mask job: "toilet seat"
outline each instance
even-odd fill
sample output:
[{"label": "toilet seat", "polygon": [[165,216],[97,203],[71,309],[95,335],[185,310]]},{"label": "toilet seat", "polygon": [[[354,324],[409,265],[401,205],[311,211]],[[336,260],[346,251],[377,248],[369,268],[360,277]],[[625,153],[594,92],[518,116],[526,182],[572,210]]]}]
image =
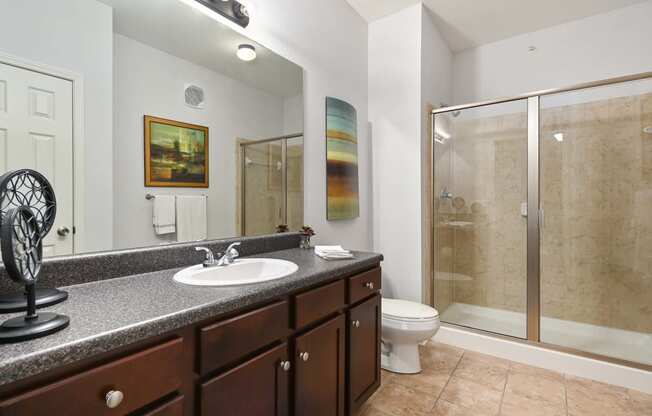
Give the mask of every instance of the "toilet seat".
[{"label": "toilet seat", "polygon": [[438,311],[431,307],[420,303],[396,299],[382,298],[382,317],[387,320],[401,322],[425,322],[438,320],[439,316]]}]

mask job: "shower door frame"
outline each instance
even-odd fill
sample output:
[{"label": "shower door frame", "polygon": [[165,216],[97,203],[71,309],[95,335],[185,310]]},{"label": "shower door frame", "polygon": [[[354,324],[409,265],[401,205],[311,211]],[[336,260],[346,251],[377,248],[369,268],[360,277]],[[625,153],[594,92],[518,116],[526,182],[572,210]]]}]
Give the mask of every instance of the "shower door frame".
[{"label": "shower door frame", "polygon": [[246,190],[246,167],[245,148],[251,145],[255,145],[280,141],[281,143],[281,163],[283,167],[281,174],[281,191],[283,198],[281,208],[281,215],[283,223],[287,224],[288,217],[287,212],[287,141],[295,138],[304,137],[304,132],[291,134],[264,139],[243,141],[238,143],[239,147],[240,165],[240,180],[241,184],[240,197],[240,235],[245,237],[246,223],[245,212]]},{"label": "shower door frame", "polygon": [[[526,298],[527,302],[526,313],[526,339],[450,323],[445,324],[482,334],[538,346],[553,350],[614,363],[652,372],[652,365],[626,360],[544,342],[540,338],[540,321],[541,317],[540,302],[540,225],[543,219],[543,212],[540,208],[540,117],[540,99],[544,96],[652,78],[652,72],[644,72],[636,74],[577,84],[571,86],[542,90],[510,97],[440,108],[432,110],[430,116],[430,173],[431,211],[430,216],[434,214],[438,195],[435,191],[435,115],[527,99],[527,227],[527,281]],[[435,221],[431,221],[428,229],[431,251],[425,254],[431,258],[427,285],[429,289],[428,298],[434,303],[435,295],[434,291],[435,261],[434,255],[435,245]],[[430,223],[424,219],[423,224]]]}]

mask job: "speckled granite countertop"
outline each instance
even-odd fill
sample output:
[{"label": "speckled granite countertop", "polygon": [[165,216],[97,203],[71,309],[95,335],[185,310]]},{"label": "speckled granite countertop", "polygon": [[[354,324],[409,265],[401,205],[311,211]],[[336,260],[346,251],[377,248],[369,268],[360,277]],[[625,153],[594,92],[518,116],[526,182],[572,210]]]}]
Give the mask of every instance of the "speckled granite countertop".
[{"label": "speckled granite countertop", "polygon": [[[45,309],[70,316],[70,326],[60,332],[43,338],[16,344],[0,345],[0,386],[80,360],[183,327],[217,315],[230,312],[286,294],[341,275],[362,270],[380,262],[383,256],[373,253],[355,252],[355,258],[350,260],[326,261],[319,258],[312,251],[297,248],[260,254],[252,257],[262,257],[283,259],[295,262],[300,267],[297,272],[285,278],[253,285],[226,287],[193,287],[174,282],[172,278],[178,268],[76,285],[67,287],[70,297],[67,302]],[[4,320],[15,315],[4,315]]]}]

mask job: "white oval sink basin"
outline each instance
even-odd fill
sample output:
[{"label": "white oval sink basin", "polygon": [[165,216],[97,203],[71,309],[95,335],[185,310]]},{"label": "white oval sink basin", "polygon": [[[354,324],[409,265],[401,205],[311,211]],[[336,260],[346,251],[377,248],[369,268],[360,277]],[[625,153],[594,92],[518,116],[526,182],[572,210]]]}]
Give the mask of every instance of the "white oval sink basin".
[{"label": "white oval sink basin", "polygon": [[297,271],[299,267],[294,263],[286,260],[263,258],[252,258],[250,259],[237,259],[233,264],[226,266],[205,267],[201,264],[189,267],[178,272],[174,276],[174,280],[180,283],[198,286],[223,286],[240,285],[258,283],[283,278]]}]

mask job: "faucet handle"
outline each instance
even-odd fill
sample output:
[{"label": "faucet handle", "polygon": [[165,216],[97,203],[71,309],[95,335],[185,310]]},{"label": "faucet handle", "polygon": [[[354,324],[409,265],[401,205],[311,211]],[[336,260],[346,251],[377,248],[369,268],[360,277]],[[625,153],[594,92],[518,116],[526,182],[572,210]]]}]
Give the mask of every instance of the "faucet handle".
[{"label": "faucet handle", "polygon": [[231,244],[230,244],[225,251],[225,255],[227,255],[232,258],[235,258],[239,257],[239,253],[235,248],[236,246],[240,246],[242,242],[235,242]]},{"label": "faucet handle", "polygon": [[209,248],[201,246],[196,246],[198,247],[194,247],[195,251],[202,251],[206,253],[206,259],[205,263],[210,263],[214,262],[214,257],[213,252]]}]

